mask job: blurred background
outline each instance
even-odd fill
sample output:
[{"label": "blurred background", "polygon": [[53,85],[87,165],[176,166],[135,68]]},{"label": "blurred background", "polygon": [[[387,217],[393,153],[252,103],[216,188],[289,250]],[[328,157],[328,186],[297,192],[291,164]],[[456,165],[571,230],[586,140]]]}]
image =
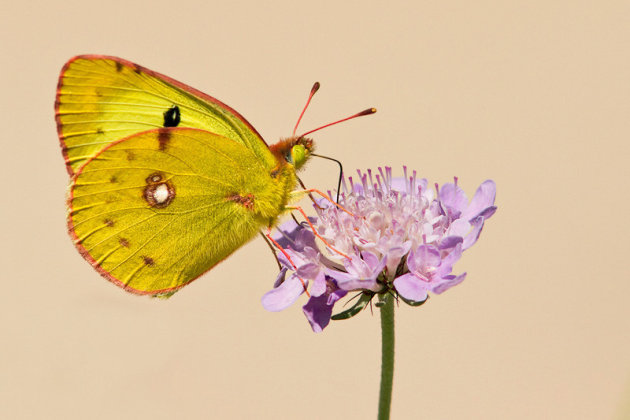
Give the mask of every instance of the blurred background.
[{"label": "blurred background", "polygon": [[[454,272],[469,272],[465,282],[417,309],[403,305],[397,313],[397,354],[392,419],[630,419],[630,278],[628,269],[630,121],[630,4],[626,1],[434,2],[382,1],[264,2],[71,0],[62,2],[4,2],[0,7],[2,153],[0,170],[6,186],[0,210],[2,223],[0,324],[0,418],[35,419],[375,418],[376,414],[380,357],[379,317],[367,311],[348,321],[334,322],[321,334],[312,333],[299,304],[281,313],[268,313],[261,307],[260,298],[272,285],[278,268],[260,237],[166,302],[127,294],[100,277],[76,252],[65,230],[65,196],[68,180],[57,140],[53,106],[59,69],[71,56],[87,53],[117,55],[168,75],[220,99],[241,112],[270,143],[289,135],[314,80],[322,84],[301,126],[305,131],[374,105],[379,113],[316,133],[318,152],[343,160],[347,172],[389,164],[400,175],[404,163],[431,182],[448,183],[455,175],[471,198],[479,183],[489,178],[496,180],[498,213],[487,222],[479,242],[464,255]],[[337,168],[329,161],[313,159],[303,175],[307,185],[334,188]]]}]

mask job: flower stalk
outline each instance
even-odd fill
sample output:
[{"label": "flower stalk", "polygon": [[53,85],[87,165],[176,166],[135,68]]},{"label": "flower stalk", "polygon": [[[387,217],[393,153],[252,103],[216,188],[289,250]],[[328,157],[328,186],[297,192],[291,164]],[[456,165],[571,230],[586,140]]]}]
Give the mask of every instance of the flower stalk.
[{"label": "flower stalk", "polygon": [[381,377],[379,398],[378,417],[379,420],[388,420],[390,417],[390,413],[392,397],[394,368],[394,355],[395,341],[394,318],[394,297],[388,293],[380,296],[379,305],[381,321],[382,352],[381,363]]}]

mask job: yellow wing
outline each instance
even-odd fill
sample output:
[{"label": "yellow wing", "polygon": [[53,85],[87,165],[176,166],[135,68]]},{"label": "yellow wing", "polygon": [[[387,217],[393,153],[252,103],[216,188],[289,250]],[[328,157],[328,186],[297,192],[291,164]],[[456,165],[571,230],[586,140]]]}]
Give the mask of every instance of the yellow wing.
[{"label": "yellow wing", "polygon": [[185,128],[163,128],[133,135],[104,148],[79,169],[73,178],[68,201],[68,227],[79,251],[104,277],[130,292],[154,295],[168,295],[190,282],[225,258],[256,234],[262,226],[271,224],[283,210],[295,181],[293,168],[287,165],[289,177],[279,177],[273,165],[266,165],[251,150],[242,144],[205,131]]},{"label": "yellow wing", "polygon": [[144,131],[161,127],[192,127],[206,130],[240,143],[250,150],[267,166],[276,161],[261,136],[239,113],[221,102],[180,82],[120,58],[94,55],[77,56],[67,62],[60,74],[55,105],[57,126],[62,149],[69,173],[73,174],[88,160],[109,144],[122,138]]}]

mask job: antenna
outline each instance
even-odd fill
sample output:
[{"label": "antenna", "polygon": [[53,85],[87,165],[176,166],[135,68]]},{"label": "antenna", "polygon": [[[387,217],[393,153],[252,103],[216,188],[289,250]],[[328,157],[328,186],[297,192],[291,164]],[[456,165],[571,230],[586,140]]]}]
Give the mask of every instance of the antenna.
[{"label": "antenna", "polygon": [[317,92],[320,87],[320,83],[319,82],[315,82],[311,90],[306,103],[297,121],[293,131],[292,136],[295,136],[298,126],[306,110],[310,103],[312,98],[316,92]]},{"label": "antenna", "polygon": [[361,116],[370,115],[376,112],[376,108],[369,108],[365,110],[345,118],[339,120],[319,127],[315,129],[309,131],[299,136],[300,138],[312,133],[320,130],[327,127],[352,119],[356,118]]}]

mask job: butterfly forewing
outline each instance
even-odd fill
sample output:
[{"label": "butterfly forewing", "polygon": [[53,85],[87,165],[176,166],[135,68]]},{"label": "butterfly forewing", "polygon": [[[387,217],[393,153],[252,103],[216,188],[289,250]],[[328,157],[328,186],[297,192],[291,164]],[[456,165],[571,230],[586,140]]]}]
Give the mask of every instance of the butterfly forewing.
[{"label": "butterfly forewing", "polygon": [[219,101],[192,88],[163,75],[122,59],[104,56],[79,56],[69,61],[63,68],[59,80],[56,102],[56,116],[59,134],[69,173],[74,173],[88,160],[112,142],[143,131],[164,127],[187,127],[203,129],[240,143],[249,149],[266,165],[272,164],[274,159],[260,135],[240,114]]},{"label": "butterfly forewing", "polygon": [[[79,250],[106,278],[132,292],[156,295],[172,292],[188,283],[219,262],[255,235],[266,221],[256,216],[256,198],[275,187],[267,166],[249,149],[243,145],[212,133],[194,129],[170,128],[140,133],[106,147],[83,166],[75,175],[70,189],[68,223],[71,234]],[[268,203],[280,211],[283,203]]]}]

